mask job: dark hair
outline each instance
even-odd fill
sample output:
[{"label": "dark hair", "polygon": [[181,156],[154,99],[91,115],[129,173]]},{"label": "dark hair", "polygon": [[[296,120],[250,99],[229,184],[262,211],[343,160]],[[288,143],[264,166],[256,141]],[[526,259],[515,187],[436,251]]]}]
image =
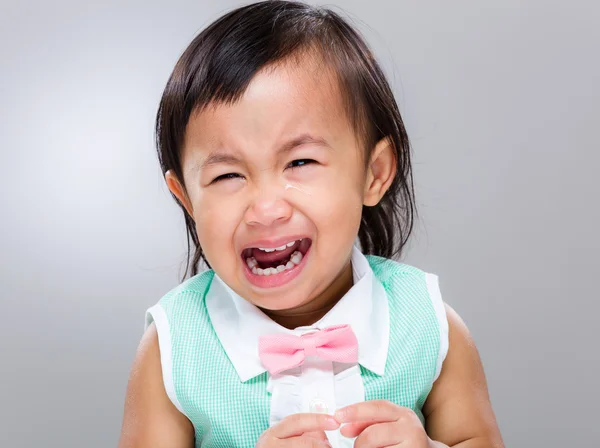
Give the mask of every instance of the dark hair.
[{"label": "dark hair", "polygon": [[[390,258],[399,256],[412,230],[416,213],[410,155],[410,143],[394,95],[381,69],[361,35],[338,14],[329,9],[291,1],[263,1],[238,8],[222,16],[197,35],[178,60],[164,90],[156,118],[156,144],[163,175],[171,169],[184,186],[181,162],[181,151],[187,124],[191,114],[211,104],[225,103],[230,105],[240,99],[255,74],[262,68],[302,54],[319,54],[327,65],[334,69],[342,92],[345,109],[357,135],[364,145],[367,162],[374,146],[381,138],[388,137],[394,149],[397,163],[397,171],[391,186],[378,205],[371,207],[363,206],[358,238],[363,252]],[[196,248],[191,262],[191,276],[198,274],[198,264],[201,259],[208,265],[199,243],[194,221],[174,195],[184,213],[187,230],[188,255],[186,269],[182,280],[186,278],[190,264],[190,238]]]}]

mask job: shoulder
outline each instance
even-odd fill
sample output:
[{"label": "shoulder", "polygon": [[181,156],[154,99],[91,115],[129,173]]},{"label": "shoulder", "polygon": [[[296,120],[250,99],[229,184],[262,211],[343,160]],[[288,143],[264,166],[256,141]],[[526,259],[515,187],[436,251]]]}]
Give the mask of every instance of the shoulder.
[{"label": "shoulder", "polygon": [[208,270],[197,274],[181,283],[163,295],[159,302],[161,304],[165,306],[175,302],[181,301],[183,297],[190,297],[203,298],[205,295],[214,277],[214,270]]},{"label": "shoulder", "polygon": [[414,266],[403,263],[395,260],[373,255],[367,255],[366,257],[372,270],[377,278],[383,283],[395,278],[402,277],[411,277],[415,279],[424,279],[428,273]]},{"label": "shoulder", "polygon": [[156,304],[148,309],[145,316],[145,329],[153,322],[157,322],[161,319],[171,320],[182,314],[187,314],[194,309],[198,310],[201,308],[207,292],[214,277],[214,271],[208,270],[196,275],[186,280],[163,295]]},{"label": "shoulder", "polygon": [[176,382],[174,368],[174,360],[181,351],[185,352],[188,347],[188,342],[200,331],[204,331],[209,326],[204,301],[214,275],[214,271],[210,270],[198,274],[186,280],[168,292],[153,306],[146,310],[145,319],[146,332],[141,347],[149,347],[156,350],[159,354],[159,365],[162,371],[162,383],[167,396],[178,411],[185,414],[176,392]]},{"label": "shoulder", "polygon": [[157,331],[154,325],[150,325],[145,332],[140,343],[133,363],[127,388],[124,415],[119,447],[124,448],[160,446],[172,446],[191,447],[193,439],[193,428],[190,422],[183,414],[179,412],[169,399],[163,386],[159,344]]},{"label": "shoulder", "polygon": [[444,321],[446,320],[444,303],[441,296],[438,275],[424,271],[414,266],[393,260],[377,256],[370,255],[366,257],[373,272],[375,277],[382,283],[387,292],[391,294],[390,300],[398,299],[404,301],[410,296],[414,302],[419,302],[433,310]]},{"label": "shoulder", "polygon": [[[432,362],[433,372],[432,383],[436,381],[440,374],[442,366],[448,351],[449,342],[448,335],[448,322],[445,303],[442,298],[437,275],[422,270],[417,267],[386,258],[374,256],[367,256],[375,277],[380,281],[387,294],[390,313],[394,315],[394,325],[411,325],[420,328],[420,335],[436,347],[430,351],[433,355]],[[406,322],[407,315],[411,322]],[[413,318],[418,315],[418,319]]]}]

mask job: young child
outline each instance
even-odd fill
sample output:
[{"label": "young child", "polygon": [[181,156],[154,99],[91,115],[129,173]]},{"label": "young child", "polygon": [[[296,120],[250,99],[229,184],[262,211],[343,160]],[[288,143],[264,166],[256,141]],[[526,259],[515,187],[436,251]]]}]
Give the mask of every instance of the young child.
[{"label": "young child", "polygon": [[[147,311],[146,328],[129,381],[120,447],[380,447],[503,447],[490,403],[480,358],[465,326],[455,312],[442,302],[436,276],[391,259],[399,255],[413,227],[414,203],[409,142],[393,93],[371,52],[358,33],[333,11],[296,2],[270,1],[247,5],[224,15],[195,38],[178,61],[164,91],[157,118],[157,146],[166,184],[184,211],[189,235],[195,246],[191,275]],[[212,269],[198,273],[201,258]]]}]

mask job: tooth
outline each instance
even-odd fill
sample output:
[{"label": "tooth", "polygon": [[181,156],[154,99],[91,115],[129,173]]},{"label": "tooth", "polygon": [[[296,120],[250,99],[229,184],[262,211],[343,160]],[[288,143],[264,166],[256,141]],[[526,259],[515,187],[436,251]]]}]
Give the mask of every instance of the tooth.
[{"label": "tooth", "polygon": [[263,269],[259,268],[255,269],[257,270],[257,274],[260,276],[264,275],[264,273]]},{"label": "tooth", "polygon": [[302,253],[298,251],[295,251],[292,255],[290,259],[293,263],[297,265],[300,264],[300,263],[302,259]]},{"label": "tooth", "polygon": [[263,275],[265,276],[269,276],[271,275],[271,271],[270,268],[267,268],[263,270]]},{"label": "tooth", "polygon": [[259,270],[255,267],[252,267],[251,270],[253,274],[257,275],[258,273],[257,271]]},{"label": "tooth", "polygon": [[254,257],[250,257],[246,259],[246,262],[249,268],[251,269],[257,265],[257,262],[255,258]]},{"label": "tooth", "polygon": [[292,261],[288,261],[285,267],[286,270],[292,269],[295,265]]},{"label": "tooth", "polygon": [[270,271],[271,275],[274,275],[278,273],[278,270],[275,268],[270,268]]},{"label": "tooth", "polygon": [[287,245],[282,245],[284,246],[281,246],[275,249],[275,250],[280,251],[285,250],[287,247]]},{"label": "tooth", "polygon": [[278,272],[283,272],[286,268],[286,267],[282,265],[278,265],[280,266],[276,266],[278,267],[276,268]]},{"label": "tooth", "polygon": [[293,246],[296,242],[297,241],[293,241],[286,244],[288,245],[285,246],[289,247]]}]

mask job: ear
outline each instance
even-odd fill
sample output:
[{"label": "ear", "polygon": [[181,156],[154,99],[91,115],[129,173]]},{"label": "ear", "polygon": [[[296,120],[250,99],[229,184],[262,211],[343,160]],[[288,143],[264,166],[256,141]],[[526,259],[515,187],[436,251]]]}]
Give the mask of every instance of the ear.
[{"label": "ear", "polygon": [[188,197],[184,187],[176,176],[172,170],[168,170],[165,175],[165,180],[170,191],[179,201],[185,208],[188,214],[193,218],[193,208],[191,202]]},{"label": "ear", "polygon": [[378,142],[372,152],[367,169],[367,173],[364,193],[363,204],[367,206],[373,206],[377,205],[390,186],[395,176],[396,172],[397,162],[392,142],[387,136]]}]

